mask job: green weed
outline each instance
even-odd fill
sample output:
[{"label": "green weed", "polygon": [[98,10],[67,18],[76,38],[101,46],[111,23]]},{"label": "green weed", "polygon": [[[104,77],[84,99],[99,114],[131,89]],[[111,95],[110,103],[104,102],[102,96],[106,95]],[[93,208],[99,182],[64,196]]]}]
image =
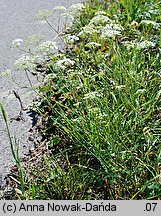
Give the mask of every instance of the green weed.
[{"label": "green weed", "polygon": [[22,168],[19,155],[17,142],[15,137],[14,136],[14,141],[12,140],[11,135],[9,128],[7,117],[7,115],[3,106],[1,102],[0,103],[0,108],[2,112],[2,114],[6,127],[8,137],[10,146],[11,148],[12,155],[18,168],[20,181],[21,185],[19,186],[21,186],[21,190],[18,190],[20,195],[18,195],[19,198],[19,196],[22,198],[20,199],[25,199],[25,178],[23,168]]}]

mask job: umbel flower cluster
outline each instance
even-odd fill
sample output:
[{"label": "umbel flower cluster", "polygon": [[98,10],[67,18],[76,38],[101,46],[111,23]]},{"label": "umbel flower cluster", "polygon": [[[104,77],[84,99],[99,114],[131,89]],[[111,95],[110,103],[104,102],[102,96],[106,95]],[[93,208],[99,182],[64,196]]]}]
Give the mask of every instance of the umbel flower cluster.
[{"label": "umbel flower cluster", "polygon": [[125,45],[124,46],[128,49],[135,48],[136,50],[140,50],[148,48],[152,48],[156,46],[155,45],[153,42],[145,40],[146,41],[137,42],[133,41],[129,42],[130,41],[124,42],[121,43]]},{"label": "umbel flower cluster", "polygon": [[123,28],[120,24],[115,23],[115,21],[111,20],[106,14],[106,12],[102,11],[100,11],[96,13],[94,17],[90,20],[89,24],[84,27],[83,28],[81,32],[80,32],[78,36],[82,38],[86,39],[92,35],[99,35],[99,37],[103,39],[110,38],[114,38],[114,37],[122,34]]},{"label": "umbel flower cluster", "polygon": [[65,7],[60,5],[55,7],[50,11],[51,10],[43,10],[39,11],[35,18],[36,20],[43,21],[46,19],[48,19],[49,17],[53,17],[52,16],[57,10],[60,14],[60,16],[65,17],[67,19],[75,20],[73,19],[77,16],[79,16],[80,12],[86,7],[83,4],[79,3],[75,4],[73,4],[68,8]]},{"label": "umbel flower cluster", "polygon": [[[100,48],[102,46],[102,42],[111,39],[115,39],[116,37],[120,37],[124,35],[124,29],[122,25],[117,21],[117,15],[115,20],[108,17],[106,11],[97,11],[94,16],[89,22],[88,24],[83,27],[77,35],[67,34],[61,36],[64,41],[65,45],[69,46],[73,46],[77,42],[82,40],[85,41],[85,48],[92,50]],[[51,59],[49,57],[56,53],[59,48],[55,39],[37,43],[34,51],[34,55],[22,55],[15,63],[16,69],[23,69],[28,70],[34,67],[36,63],[40,63],[47,59]],[[61,18],[62,16],[67,20],[73,21],[77,17],[79,17],[80,12],[86,8],[83,4],[77,3],[79,4],[74,4],[67,8],[63,6],[58,6],[54,8],[50,11],[46,10],[40,11],[35,18],[41,21],[46,20],[54,14],[57,10]],[[141,40],[123,41],[120,43],[128,49],[132,49],[133,48],[137,50],[143,50],[141,49],[151,48],[155,47],[155,43],[151,41],[141,38]],[[76,63],[72,60],[63,56],[63,59],[59,58],[55,63],[54,69],[58,71],[64,70],[70,66],[72,66]],[[154,29],[159,29],[160,25],[161,24],[154,21],[148,20],[143,20],[136,25],[144,27],[150,26]],[[20,48],[24,42],[22,39],[15,39],[11,44],[11,48]]]},{"label": "umbel flower cluster", "polygon": [[[29,52],[28,50],[29,55],[24,54],[20,56],[20,58],[15,61],[15,67],[18,71],[19,69],[28,70],[35,68],[35,64],[43,62],[46,59],[50,59],[51,55],[55,54],[58,49],[58,45],[56,41],[57,35],[53,40],[36,43],[36,47],[34,49],[34,53],[31,53],[31,49],[29,47]],[[43,21],[47,21],[56,11],[58,11],[60,16],[65,18],[67,24],[67,20],[73,21],[75,17],[79,16],[79,13],[86,7],[82,4],[78,3],[79,4],[74,4],[69,7],[70,8],[66,8],[63,6],[58,6],[54,7],[51,11],[47,10],[43,10],[39,11],[35,18],[35,20]],[[74,61],[73,61],[68,58],[64,58],[60,60],[58,60],[55,64],[55,68],[58,70],[62,69],[63,71],[67,66],[74,65]],[[79,37],[78,37],[74,35],[70,35],[68,34],[63,37],[65,45],[66,44],[72,44],[79,40]],[[21,49],[22,45],[25,45],[25,42],[21,39],[16,39],[12,41],[10,46],[12,49],[17,48]]]}]

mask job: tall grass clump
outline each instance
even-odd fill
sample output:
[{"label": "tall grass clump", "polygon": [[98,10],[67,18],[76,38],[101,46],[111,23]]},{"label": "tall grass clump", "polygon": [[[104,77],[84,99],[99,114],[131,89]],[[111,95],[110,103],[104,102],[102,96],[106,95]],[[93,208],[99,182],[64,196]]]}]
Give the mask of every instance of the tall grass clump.
[{"label": "tall grass clump", "polygon": [[7,116],[6,112],[1,102],[0,103],[0,108],[2,112],[2,114],[6,128],[8,138],[11,150],[12,155],[15,161],[16,165],[18,169],[19,177],[21,185],[20,186],[20,190],[17,188],[16,190],[18,191],[17,196],[18,194],[18,198],[25,199],[25,179],[23,169],[21,164],[19,155],[17,142],[15,136],[13,141],[13,139],[12,139],[9,127]]},{"label": "tall grass clump", "polygon": [[[42,116],[42,122],[46,127],[41,131],[48,140],[47,145],[50,153],[41,164],[43,172],[34,169],[31,176],[33,186],[31,199],[160,199],[161,193],[160,181],[161,143],[161,111],[160,107],[161,103],[161,78],[160,57],[161,41],[160,28],[161,24],[160,5],[159,0],[151,1],[130,1],[126,0],[114,1],[103,1],[95,0],[86,2],[74,19],[73,25],[60,36],[66,45],[63,52],[50,55],[45,65],[48,70],[43,83],[38,89],[42,99],[32,107]],[[59,16],[69,15],[69,10]]]}]

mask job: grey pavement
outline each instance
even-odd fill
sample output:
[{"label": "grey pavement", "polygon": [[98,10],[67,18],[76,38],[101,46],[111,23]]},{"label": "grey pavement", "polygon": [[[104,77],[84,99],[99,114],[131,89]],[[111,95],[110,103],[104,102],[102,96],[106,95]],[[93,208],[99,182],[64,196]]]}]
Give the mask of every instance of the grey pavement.
[{"label": "grey pavement", "polygon": [[[10,46],[11,41],[15,39],[20,38],[24,40],[29,36],[36,34],[42,34],[46,35],[46,40],[51,39],[56,36],[52,29],[47,25],[34,20],[35,15],[37,14],[39,10],[45,9],[52,10],[55,6],[62,5],[68,8],[71,4],[83,2],[80,0],[16,0],[1,0],[0,3],[0,76],[3,71],[11,70],[9,75],[5,77],[0,77],[0,100],[3,104],[7,113],[9,119],[10,119],[19,113],[20,107],[19,103],[13,94],[13,90],[17,91],[21,97],[25,107],[26,106],[31,103],[34,96],[33,92],[29,92],[29,90],[24,87],[29,86],[23,71],[15,71],[13,66],[15,61],[22,53],[19,51],[11,51]],[[32,144],[28,139],[28,131],[32,124],[32,120],[27,113],[24,113],[25,121],[18,121],[20,122],[13,121],[9,124],[12,136],[15,135],[18,141],[21,154],[27,151]],[[6,132],[4,123],[0,111],[0,176],[4,177],[13,163],[13,159],[11,155],[11,152]],[[56,14],[53,20],[52,18],[52,24],[55,28],[58,22],[58,18]],[[36,82],[33,76],[31,81]]]}]

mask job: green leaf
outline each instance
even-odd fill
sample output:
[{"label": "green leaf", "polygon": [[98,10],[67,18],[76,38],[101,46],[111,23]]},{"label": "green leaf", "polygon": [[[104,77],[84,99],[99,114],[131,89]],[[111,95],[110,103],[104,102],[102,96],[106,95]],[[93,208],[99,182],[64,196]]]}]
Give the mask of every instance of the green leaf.
[{"label": "green leaf", "polygon": [[8,119],[7,121],[7,116],[3,106],[1,102],[0,101],[0,106],[4,120],[7,125]]},{"label": "green leaf", "polygon": [[52,148],[56,145],[60,143],[61,139],[59,136],[54,136],[50,142],[48,144],[49,147]]}]

